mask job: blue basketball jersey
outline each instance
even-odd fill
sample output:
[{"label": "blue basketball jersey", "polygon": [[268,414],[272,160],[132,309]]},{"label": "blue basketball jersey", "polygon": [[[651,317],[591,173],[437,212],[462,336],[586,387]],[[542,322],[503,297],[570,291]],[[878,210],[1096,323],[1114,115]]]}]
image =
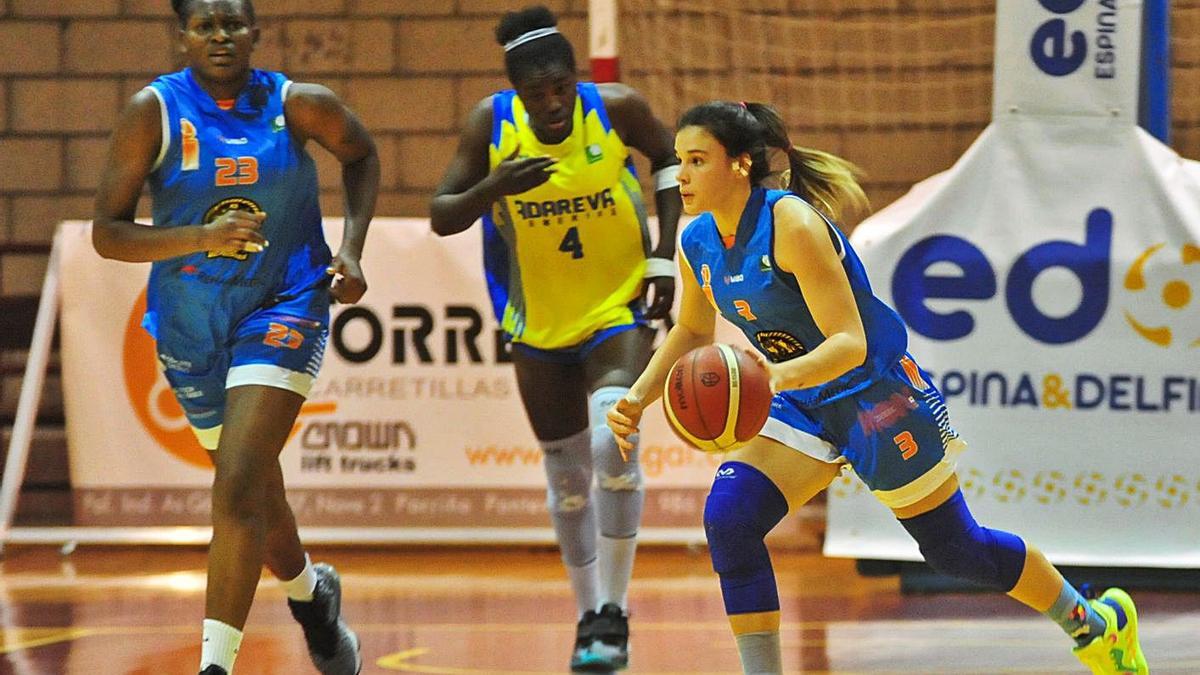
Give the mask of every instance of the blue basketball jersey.
[{"label": "blue basketball jersey", "polygon": [[[681,236],[681,249],[707,298],[724,318],[737,326],[757,349],[773,362],[784,362],[813,350],[826,339],[815,322],[793,274],[779,271],[772,252],[775,233],[773,207],[782,198],[801,199],[789,192],[756,188],[751,194],[738,225],[733,246],[726,249],[711,213],[703,213],[689,224]],[[906,352],[907,331],[896,313],[873,294],[861,262],[842,233],[826,219],[830,236],[847,276],[866,335],[867,355],[864,364],[829,382],[809,388],[787,392],[791,399],[806,407],[821,405],[860,391],[888,372]]]},{"label": "blue basketball jersey", "polygon": [[261,231],[270,244],[263,252],[228,255],[199,252],[153,263],[143,326],[169,351],[201,352],[221,346],[239,322],[256,309],[287,298],[323,282],[331,256],[322,231],[315,163],[288,131],[283,107],[290,81],[280,73],[252,70],[249,82],[232,104],[218,104],[197,82],[189,69],[156,78],[148,87],[158,98],[162,112],[163,142],[149,181],[152,197],[153,224],[157,227],[176,227],[210,222],[226,211],[235,209],[268,214]]}]

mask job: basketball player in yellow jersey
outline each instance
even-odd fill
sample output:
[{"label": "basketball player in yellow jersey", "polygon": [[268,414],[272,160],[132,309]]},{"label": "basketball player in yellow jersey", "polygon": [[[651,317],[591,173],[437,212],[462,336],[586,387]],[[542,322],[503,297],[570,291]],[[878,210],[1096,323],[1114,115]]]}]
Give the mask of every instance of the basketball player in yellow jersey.
[{"label": "basketball player in yellow jersey", "polygon": [[[673,256],[681,205],[675,175],[678,170],[670,132],[655,118],[642,96],[625,85],[578,82],[572,46],[556,29],[556,17],[543,6],[506,14],[495,33],[505,50],[505,69],[514,88],[481,100],[467,119],[459,147],[431,203],[432,229],[441,236],[462,232],[483,216],[486,272],[495,312],[512,341],[516,377],[523,404],[544,453],[550,515],[578,605],[577,635],[571,660],[572,671],[606,672],[627,667],[628,619],[626,600],[643,500],[642,477],[636,455],[624,463],[604,419],[607,408],[623,397],[648,360],[653,332],[646,322],[667,316],[674,295]],[[643,198],[627,148],[633,147],[651,160],[659,225],[658,243],[651,252]]]}]

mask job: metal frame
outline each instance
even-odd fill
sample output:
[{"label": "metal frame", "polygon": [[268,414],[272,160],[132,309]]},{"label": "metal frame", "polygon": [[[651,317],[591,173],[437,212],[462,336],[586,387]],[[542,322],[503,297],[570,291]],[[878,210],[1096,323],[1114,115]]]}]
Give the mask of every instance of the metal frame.
[{"label": "metal frame", "polygon": [[[57,318],[60,296],[59,284],[60,278],[58,241],[60,230],[56,230],[40,297],[29,354],[24,373],[3,476],[0,482],[0,556],[3,555],[5,545],[20,528],[15,529],[11,527],[21,486],[23,482],[42,392]],[[30,528],[44,531],[50,528]]]}]

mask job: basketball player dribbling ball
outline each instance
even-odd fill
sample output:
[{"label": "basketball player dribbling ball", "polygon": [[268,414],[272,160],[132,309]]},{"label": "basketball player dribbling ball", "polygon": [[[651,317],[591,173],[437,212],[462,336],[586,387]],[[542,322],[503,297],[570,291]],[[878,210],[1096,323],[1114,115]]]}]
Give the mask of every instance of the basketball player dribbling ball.
[{"label": "basketball player dribbling ball", "polygon": [[[263,564],[282,582],[292,613],[302,626],[312,661],[324,675],[353,675],[361,670],[360,642],[340,617],[341,581],[331,565],[311,563],[299,540],[293,514],[287,502],[278,457],[319,368],[324,353],[331,300],[354,303],[367,288],[359,261],[379,186],[379,164],[373,140],[352,113],[324,86],[291,82],[284,75],[250,68],[250,57],[259,36],[252,0],[171,0],[179,21],[178,43],[189,67],[159,78],[133,96],[116,126],[96,201],[93,245],[104,258],[152,263],[144,325],[154,338],[161,366],[201,445],[209,451],[215,466],[212,499],[213,537],[210,546],[200,669],[204,675],[231,674]],[[339,159],[346,193],[346,228],[339,252],[332,257],[322,229],[315,164],[303,147],[311,139]],[[147,180],[152,194],[153,228],[133,221],[139,196]]]},{"label": "basketball player dribbling ball", "polygon": [[[679,320],[628,394],[608,412],[608,421],[623,448],[636,430],[643,410],[660,392],[669,367],[685,352],[712,341],[716,313],[740,328],[767,360],[774,396],[771,413],[761,433],[745,447],[731,452],[717,473],[704,513],[706,536],[745,673],[781,673],[779,600],[764,536],[784,517],[827,486],[848,463],[916,541],[927,562],[940,572],[1000,590],[1054,620],[1076,642],[1075,654],[1096,673],[1148,673],[1137,639],[1137,614],[1130,596],[1115,587],[1089,602],[1036,549],[1014,534],[979,526],[965,504],[955,472],[955,457],[965,446],[950,426],[942,396],[906,351],[907,332],[896,313],[873,295],[862,266],[845,236],[833,224],[844,206],[866,205],[852,165],[829,154],[792,147],[778,113],[762,104],[711,101],[683,114],[674,144],[683,163],[678,177],[686,214],[698,214],[681,236],[680,261],[684,289]],[[768,147],[787,151],[790,168],[787,190],[766,190]]]},{"label": "basketball player dribbling ball", "polygon": [[[604,423],[604,411],[623,395],[647,361],[654,332],[646,322],[667,316],[674,295],[673,259],[676,227],[680,209],[670,131],[653,115],[641,94],[624,85],[578,82],[572,45],[556,28],[555,15],[542,6],[504,15],[495,34],[503,46],[506,71],[513,88],[482,99],[466,120],[459,147],[431,203],[432,229],[441,236],[462,232],[483,216],[486,273],[496,316],[511,339],[518,390],[544,457],[550,515],[577,604],[578,619],[571,670],[605,672],[626,667],[628,659],[627,594],[644,496],[641,473],[634,449],[631,462],[621,462],[614,437]],[[644,199],[632,166],[630,147],[649,158],[654,173],[659,231],[656,248],[650,251]]]}]

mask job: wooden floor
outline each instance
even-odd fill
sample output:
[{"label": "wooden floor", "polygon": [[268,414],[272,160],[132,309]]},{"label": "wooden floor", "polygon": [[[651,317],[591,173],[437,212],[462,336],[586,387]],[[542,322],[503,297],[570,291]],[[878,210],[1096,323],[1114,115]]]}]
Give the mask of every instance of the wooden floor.
[{"label": "wooden floor", "polygon": [[[314,551],[314,557],[334,562],[344,576],[344,614],[364,640],[364,673],[563,673],[573,637],[573,602],[555,552],[543,549],[335,549]],[[199,658],[198,633],[203,611],[204,555],[201,550],[82,548],[65,558],[51,547],[14,547],[0,565],[0,674],[82,674],[195,675]],[[851,562],[804,554],[775,555],[784,615],[784,662],[789,673],[1083,673],[1064,635],[1048,621],[998,594],[900,595],[896,578],[859,578]],[[717,583],[703,552],[651,548],[640,551],[632,591],[632,673],[736,673],[739,663],[725,622]],[[1137,592],[1142,641],[1154,673],[1200,673],[1200,594]],[[236,672],[240,675],[311,673],[303,642],[276,584],[265,579],[250,617]]]}]

